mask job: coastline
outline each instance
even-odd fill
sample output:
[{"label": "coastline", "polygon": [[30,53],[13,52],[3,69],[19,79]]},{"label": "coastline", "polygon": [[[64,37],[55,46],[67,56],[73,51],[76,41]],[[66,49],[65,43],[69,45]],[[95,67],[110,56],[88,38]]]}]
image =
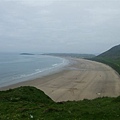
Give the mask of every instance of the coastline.
[{"label": "coastline", "polygon": [[33,86],[43,91],[50,97],[55,101],[58,102],[62,101],[66,101],[70,100],[71,101],[75,100],[92,99],[99,97],[107,96],[110,97],[115,97],[120,95],[120,78],[113,69],[108,66],[101,63],[96,62],[82,59],[74,58],[66,58],[70,60],[70,64],[66,66],[61,70],[55,73],[32,80],[23,82],[8,86],[0,88],[0,90],[5,90],[18,87],[21,86]]},{"label": "coastline", "polygon": [[[65,63],[62,63],[62,65],[56,66],[52,69],[51,67],[48,71],[47,69],[47,72],[44,73],[44,71],[42,74],[36,75],[36,78],[33,77],[32,79],[32,77],[26,80],[22,79],[24,80],[17,83],[15,83],[8,85],[0,87],[0,91],[5,90],[11,89],[22,86],[32,86],[32,83],[34,87],[33,81],[38,81],[40,79],[44,79],[46,77],[51,77],[53,75],[58,74],[63,71],[65,70],[74,63],[73,59],[72,61],[71,58],[65,57],[58,57],[54,56],[57,58],[64,59]],[[54,57],[53,55],[52,57]]]},{"label": "coastline", "polygon": [[[66,66],[69,64],[69,60],[68,60],[64,58],[51,56],[45,55],[46,56],[39,55],[41,56],[37,56],[33,57],[33,58],[35,62],[30,62],[33,60],[28,60],[28,64],[27,65],[24,61],[23,63],[18,61],[17,59],[16,61],[18,62],[15,62],[15,63],[19,62],[18,63],[18,64],[10,64],[6,65],[6,64],[4,65],[4,61],[3,63],[3,66],[0,67],[4,69],[0,69],[1,73],[0,88],[3,87],[8,86],[22,82],[31,80],[43,77],[43,76],[47,76],[48,75],[53,74],[60,71]],[[25,56],[25,60],[29,59],[29,56]],[[40,58],[40,64],[37,59],[37,58]],[[5,67],[4,66],[8,66],[10,66],[9,68]],[[42,61],[43,58],[43,61],[45,57],[45,62]],[[16,56],[19,57],[19,56],[20,55]],[[22,60],[24,60],[23,57]],[[13,63],[14,63],[14,61],[13,59]],[[50,64],[49,62],[50,59]],[[10,76],[9,74],[10,71]],[[10,63],[12,63],[11,61]],[[4,56],[3,57],[4,59]],[[21,58],[20,59],[21,61]],[[19,64],[20,63],[20,66]]]}]

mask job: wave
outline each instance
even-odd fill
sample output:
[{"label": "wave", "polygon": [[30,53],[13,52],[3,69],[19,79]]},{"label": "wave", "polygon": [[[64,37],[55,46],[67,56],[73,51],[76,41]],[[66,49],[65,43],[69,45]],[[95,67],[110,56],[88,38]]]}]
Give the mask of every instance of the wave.
[{"label": "wave", "polygon": [[[57,71],[57,70],[61,69],[64,65],[68,64],[68,60],[62,59],[64,58],[55,57],[58,58],[59,58],[60,61],[56,60],[59,62],[57,64],[55,61],[55,59],[54,60],[52,56],[51,59],[50,58],[52,64],[48,64],[48,67],[46,64],[46,63],[50,62],[48,60],[47,62],[45,58],[45,62],[44,61],[43,57],[42,61],[38,61],[41,60],[41,59],[37,59],[31,60],[35,62],[33,62],[25,64],[14,64],[14,67],[12,63],[10,66],[6,65],[6,68],[3,64],[4,70],[2,73],[1,71],[3,77],[0,82],[0,87],[3,86],[5,86],[21,82],[34,79],[38,78],[42,76],[50,74]],[[26,62],[30,61],[30,59],[22,59],[23,60],[19,60],[19,62],[25,62],[25,60],[27,61]],[[9,61],[10,64],[13,61]],[[45,64],[47,66],[45,67],[43,66]],[[20,65],[20,71],[18,68]],[[8,71],[8,75],[6,75],[6,71],[7,73]],[[12,70],[11,72],[10,74],[10,70]],[[44,62],[45,63],[42,63],[40,62]],[[8,70],[7,67],[9,67],[9,68]],[[54,61],[54,62],[52,61],[53,59]],[[3,74],[4,74],[5,74],[4,77]],[[43,65],[42,66],[41,66],[39,65]],[[15,63],[15,61],[13,62]],[[18,62],[17,60],[16,62]],[[29,67],[30,66],[32,67]]]},{"label": "wave", "polygon": [[35,69],[33,73],[27,74],[23,74],[18,77],[13,78],[15,79],[19,79],[28,77],[33,76],[38,74],[39,76],[39,74],[42,75],[40,73],[46,72],[52,70],[52,69],[55,70],[53,69],[58,67],[58,69],[61,65],[61,68],[63,64],[64,65],[68,63],[69,62],[63,59],[62,63],[57,63],[59,64],[55,63],[57,64],[52,64],[52,66],[48,68],[40,69]]}]

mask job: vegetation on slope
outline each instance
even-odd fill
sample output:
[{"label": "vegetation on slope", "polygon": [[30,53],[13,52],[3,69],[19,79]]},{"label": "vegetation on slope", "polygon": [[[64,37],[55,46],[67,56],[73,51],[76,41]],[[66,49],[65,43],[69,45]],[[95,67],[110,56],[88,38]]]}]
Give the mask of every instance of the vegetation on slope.
[{"label": "vegetation on slope", "polygon": [[106,98],[108,97],[93,99],[95,100],[86,100],[75,102],[76,101],[70,102],[64,102],[56,103],[53,101],[41,91],[33,87],[20,87],[18,88],[5,91],[0,91],[0,119],[3,120],[32,120],[30,119],[37,120],[119,120],[120,118],[120,97],[114,98]]},{"label": "vegetation on slope", "polygon": [[91,59],[96,61],[99,62],[106,64],[110,66],[120,74],[120,59],[114,59],[106,57],[97,57],[93,59]]},{"label": "vegetation on slope", "polygon": [[120,45],[118,45],[113,47],[107,51],[103,53],[96,57],[102,57],[102,58],[106,57],[104,58],[108,57],[106,58],[116,59],[120,59]]},{"label": "vegetation on slope", "polygon": [[105,52],[92,59],[93,60],[100,62],[101,62],[110,66],[114,69],[120,74],[120,45],[119,45],[117,46],[116,46]]},{"label": "vegetation on slope", "polygon": [[[33,87],[19,87],[19,88],[7,90],[8,91],[0,91],[0,120],[32,120],[30,119],[37,120],[120,120],[120,96],[116,98],[111,98],[107,97],[99,98],[93,100],[73,101],[64,102],[56,103],[53,101],[41,91]],[[98,56],[91,60],[94,60],[107,64],[113,68],[120,74],[120,45],[114,47],[106,52]],[[79,56],[80,55],[76,56],[79,57]],[[73,54],[72,57],[74,56]]]}]

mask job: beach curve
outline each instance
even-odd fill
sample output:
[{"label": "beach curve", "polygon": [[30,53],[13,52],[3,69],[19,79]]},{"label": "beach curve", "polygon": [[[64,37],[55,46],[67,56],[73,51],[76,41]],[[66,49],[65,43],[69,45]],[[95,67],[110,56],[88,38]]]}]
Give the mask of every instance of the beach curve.
[{"label": "beach curve", "polygon": [[61,71],[57,73],[33,80],[29,81],[23,82],[5,87],[1,88],[0,89],[0,90],[4,90],[21,86],[33,86],[43,91],[56,102],[67,101],[71,101],[75,100],[76,101],[86,99],[94,99],[94,98],[106,96],[111,97],[115,97],[120,95],[120,78],[118,74],[110,67],[104,64],[88,60],[75,58],[69,58],[70,61],[74,61],[73,64],[68,65],[70,66],[67,66]]}]

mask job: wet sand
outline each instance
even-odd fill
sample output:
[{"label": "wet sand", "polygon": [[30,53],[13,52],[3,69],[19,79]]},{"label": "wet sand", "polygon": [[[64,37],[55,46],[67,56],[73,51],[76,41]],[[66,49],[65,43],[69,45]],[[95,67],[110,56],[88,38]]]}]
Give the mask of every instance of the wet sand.
[{"label": "wet sand", "polygon": [[74,60],[74,64],[67,66],[61,71],[57,73],[33,80],[20,83],[13,85],[8,86],[6,87],[0,88],[0,90],[4,90],[21,86],[33,86],[43,91],[56,102],[65,101],[70,101],[77,100],[75,101],[86,99],[93,99],[99,97],[107,96],[111,97],[115,97],[120,95],[120,76],[110,67],[101,63],[96,62],[87,60],[74,58],[70,58],[73,62]]}]

